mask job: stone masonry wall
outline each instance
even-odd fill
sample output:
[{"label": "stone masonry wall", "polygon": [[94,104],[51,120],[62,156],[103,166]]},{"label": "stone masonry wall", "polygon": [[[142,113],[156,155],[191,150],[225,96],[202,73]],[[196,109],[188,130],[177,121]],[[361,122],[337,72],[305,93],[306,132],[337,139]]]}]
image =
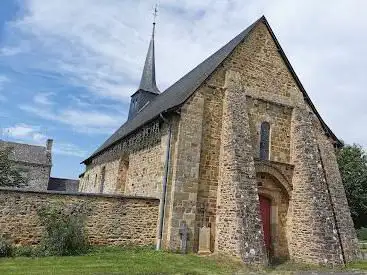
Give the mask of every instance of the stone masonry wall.
[{"label": "stone masonry wall", "polygon": [[[114,194],[119,194],[140,196],[159,197],[160,193],[163,174],[164,160],[164,152],[166,145],[167,128],[165,125],[162,130],[160,142],[156,142],[139,150],[133,151],[125,154],[119,158],[96,165],[92,167],[88,167],[80,183],[80,192]],[[124,170],[125,175],[121,175],[121,166],[122,162],[128,163],[128,169]],[[105,168],[105,178],[102,191],[101,185],[102,183],[102,169]],[[125,177],[123,186],[122,190],[121,177]]]},{"label": "stone masonry wall", "polygon": [[[222,125],[222,114],[223,108],[222,104],[223,100],[223,90],[206,86],[200,90],[203,95],[204,99],[203,126],[203,134],[200,157],[200,174],[198,192],[198,201],[197,216],[196,216],[198,227],[209,226],[211,230],[211,251],[214,251],[216,211],[219,169],[220,141]],[[198,230],[197,233],[196,239],[198,239]]]},{"label": "stone masonry wall", "polygon": [[334,208],[335,217],[337,221],[338,229],[346,262],[350,262],[359,258],[360,254],[357,237],[354,228],[353,220],[352,220],[345,192],[338,166],[335,151],[333,145],[326,135],[323,132],[319,131],[317,137],[319,147],[323,166],[325,173],[329,189],[332,204]]},{"label": "stone masonry wall", "polygon": [[181,117],[179,122],[177,136],[175,139],[175,148],[172,171],[172,180],[170,188],[169,199],[169,218],[165,221],[168,225],[168,229],[166,235],[167,239],[165,243],[167,249],[178,250],[181,246],[181,240],[179,231],[184,222],[189,230],[188,250],[192,251],[195,240],[197,204],[197,198],[199,179],[199,171],[203,118],[203,107],[204,101],[201,93],[197,93],[185,103],[181,110]]},{"label": "stone masonry wall", "polygon": [[252,137],[252,145],[254,149],[254,158],[260,158],[260,150],[259,146],[260,142],[260,129],[262,122],[268,122],[270,125],[270,160],[285,163],[290,163],[290,132],[292,108],[280,105],[267,101],[250,98],[247,99],[247,110],[249,117],[250,126]]},{"label": "stone masonry wall", "polygon": [[10,238],[13,243],[21,245],[32,245],[38,243],[43,233],[43,228],[40,224],[38,219],[37,210],[52,203],[62,202],[66,204],[83,203],[88,211],[86,222],[86,227],[89,238],[92,244],[99,245],[154,245],[156,240],[159,200],[152,198],[126,197],[109,195],[65,194],[50,191],[44,192],[27,191],[4,189],[0,189],[0,236],[4,235]]},{"label": "stone masonry wall", "polygon": [[[241,74],[241,91],[247,95],[247,103],[241,108],[248,110],[252,144],[254,154],[257,158],[260,122],[268,120],[272,123],[270,160],[286,164],[293,164],[297,166],[293,178],[295,182],[295,201],[292,208],[293,197],[291,198],[289,218],[287,223],[291,229],[286,231],[289,238],[291,258],[297,261],[337,264],[341,263],[341,253],[336,226],[333,220],[332,206],[327,194],[326,176],[329,185],[331,181],[338,182],[335,172],[335,161],[331,168],[326,164],[322,165],[320,155],[317,144],[317,133],[309,130],[317,131],[310,122],[300,122],[308,125],[302,133],[297,133],[294,118],[294,109],[299,107],[306,108],[303,95],[285,64],[265,24],[259,23],[246,40],[238,46],[230,56],[215,72],[208,81],[208,86],[219,90],[224,86],[224,79],[225,71],[233,70]],[[345,221],[345,241],[345,253],[352,255],[356,254],[353,236],[354,230],[344,213],[344,218],[339,217],[340,221]],[[350,213],[342,199],[342,206],[336,206],[335,212]],[[203,127],[214,133],[216,123]],[[321,151],[325,156],[331,152],[326,145]],[[343,188],[337,183],[334,192],[340,194],[337,190]],[[204,200],[207,193],[203,192],[198,200]],[[218,188],[218,198],[222,197],[222,189]],[[209,162],[202,156],[202,165]],[[310,209],[303,211],[303,202]],[[231,242],[230,238],[223,238],[223,242]],[[207,110],[215,113],[216,109],[212,107]],[[215,242],[219,241],[220,236],[217,232]],[[314,118],[314,114],[305,113],[312,116],[311,122]],[[202,155],[209,154],[202,149]],[[332,194],[336,202],[337,196]],[[293,152],[291,148],[291,141],[293,145]],[[203,137],[204,142],[207,137]],[[211,114],[206,117],[214,116]],[[314,182],[315,186],[310,185]],[[322,170],[326,169],[326,173]]]},{"label": "stone masonry wall", "polygon": [[258,264],[263,264],[267,262],[264,244],[263,234],[260,217],[260,210],[255,168],[253,156],[253,149],[251,145],[251,137],[247,112],[242,111],[246,108],[246,96],[241,87],[240,74],[233,72],[228,72],[226,80],[226,89],[223,106],[223,115],[220,156],[220,171],[218,191],[217,210],[216,251],[226,253],[241,258],[245,263]]},{"label": "stone masonry wall", "polygon": [[27,186],[24,188],[28,190],[41,191],[46,191],[47,189],[49,179],[51,170],[51,166],[49,165],[32,164],[26,163],[21,163],[17,162],[19,163],[15,163],[15,167],[17,167],[21,172],[22,170],[22,174],[27,180]]},{"label": "stone masonry wall", "polygon": [[[119,164],[119,160],[114,160],[105,163],[101,165],[98,165],[92,168],[87,170],[84,175],[80,182],[80,186],[79,191],[89,193],[104,193],[111,194],[115,193],[117,182],[117,176]],[[101,189],[102,171],[102,167],[105,167],[105,179],[104,183],[103,190]]]},{"label": "stone masonry wall", "polygon": [[[247,111],[249,116],[253,153],[254,157],[258,157],[259,130],[261,122],[268,121],[272,123],[271,136],[271,160],[287,163],[290,161],[290,129],[292,106],[292,97],[299,97],[301,93],[279,54],[275,44],[267,30],[265,25],[261,23],[245,41],[239,45],[229,57],[224,61],[198,90],[204,97],[203,135],[201,149],[199,190],[198,195],[198,205],[197,222],[199,227],[205,223],[210,224],[212,248],[214,248],[216,226],[214,221],[216,214],[216,202],[218,185],[220,138],[221,134],[222,120],[223,89],[226,71],[231,70],[241,73],[242,92],[248,96],[247,103]],[[203,221],[205,215],[206,221]]]},{"label": "stone masonry wall", "polygon": [[289,218],[289,225],[290,231],[288,231],[290,259],[297,261],[332,265],[343,264],[343,259],[341,249],[334,220],[331,206],[327,190],[326,182],[316,140],[316,132],[312,124],[313,114],[306,109],[305,106],[300,106],[293,109],[292,124],[292,161],[294,165],[293,186],[292,197]]},{"label": "stone masonry wall", "polygon": [[255,92],[260,96],[271,98],[276,96],[286,98],[290,98],[295,89],[300,93],[296,83],[288,69],[285,65],[284,61],[279,52],[265,24],[261,22],[255,28],[247,39],[237,47],[228,59],[224,64],[224,68],[239,72],[243,77],[243,84],[245,89]]},{"label": "stone masonry wall", "polygon": [[129,157],[129,165],[128,176],[126,185],[125,190],[125,195],[150,196],[160,198],[161,189],[164,165],[164,156],[165,144],[159,143],[151,147],[135,152],[131,153]]}]

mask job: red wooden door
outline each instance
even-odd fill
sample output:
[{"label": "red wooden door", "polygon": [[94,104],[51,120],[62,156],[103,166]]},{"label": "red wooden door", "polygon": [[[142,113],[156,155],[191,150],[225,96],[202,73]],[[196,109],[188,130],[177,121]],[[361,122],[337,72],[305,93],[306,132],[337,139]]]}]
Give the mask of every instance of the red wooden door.
[{"label": "red wooden door", "polygon": [[260,209],[262,222],[264,235],[264,240],[267,251],[269,252],[271,243],[271,224],[270,217],[271,205],[271,201],[267,198],[260,195],[259,197],[260,201]]}]

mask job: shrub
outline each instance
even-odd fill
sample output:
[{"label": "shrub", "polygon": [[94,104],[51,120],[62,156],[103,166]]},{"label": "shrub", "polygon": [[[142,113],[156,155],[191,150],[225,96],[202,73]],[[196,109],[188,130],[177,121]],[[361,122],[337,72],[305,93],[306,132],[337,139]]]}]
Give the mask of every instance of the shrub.
[{"label": "shrub", "polygon": [[0,257],[11,257],[13,254],[13,247],[9,241],[2,236],[0,236]]},{"label": "shrub", "polygon": [[367,241],[367,228],[361,227],[363,228],[357,229],[357,236],[359,240],[362,240]]},{"label": "shrub", "polygon": [[45,227],[45,232],[40,245],[40,254],[47,256],[79,255],[85,253],[89,247],[85,230],[85,207],[81,204],[68,205],[62,204],[56,204],[47,207],[41,208],[38,212],[42,225]]},{"label": "shrub", "polygon": [[28,246],[19,246],[14,249],[14,256],[19,257],[36,257],[37,255],[37,249],[36,247]]}]

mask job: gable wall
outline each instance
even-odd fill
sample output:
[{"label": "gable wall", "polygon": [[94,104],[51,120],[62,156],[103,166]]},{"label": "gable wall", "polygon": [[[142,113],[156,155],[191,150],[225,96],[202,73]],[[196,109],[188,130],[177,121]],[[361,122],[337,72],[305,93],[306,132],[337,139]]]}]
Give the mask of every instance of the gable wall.
[{"label": "gable wall", "polygon": [[260,23],[253,31],[247,39],[237,47],[225,63],[225,67],[232,70],[237,71],[243,76],[243,85],[257,92],[266,93],[287,97],[291,97],[292,90],[297,88],[297,92],[300,92],[292,76],[279,53],[273,40],[264,23]]},{"label": "gable wall", "polygon": [[[212,249],[214,248],[215,224],[219,170],[219,153],[221,143],[220,139],[222,127],[224,84],[226,71],[231,70],[241,74],[245,91],[248,96],[247,105],[242,107],[249,113],[249,122],[252,139],[253,157],[259,158],[259,131],[261,122],[268,121],[271,125],[271,160],[288,163],[290,162],[290,131],[293,100],[302,97],[301,93],[283,61],[265,25],[261,23],[253,32],[245,42],[239,45],[225,61],[198,90],[204,98],[203,134],[200,161],[200,179],[198,195],[198,204],[197,221],[198,227],[205,225],[211,225]],[[204,222],[203,211],[205,211],[206,217]]]},{"label": "gable wall", "polygon": [[290,134],[292,109],[295,104],[294,100],[301,100],[303,103],[302,94],[288,69],[285,64],[265,24],[260,23],[253,31],[248,38],[235,49],[224,65],[227,70],[231,70],[239,72],[242,77],[242,85],[248,97],[246,109],[249,115],[251,132],[253,139],[254,157],[259,157],[260,124],[264,121],[270,122],[271,130],[270,141],[271,145],[270,160],[289,163],[290,159]]},{"label": "gable wall", "polygon": [[248,96],[247,105],[243,107],[249,114],[251,132],[253,143],[254,157],[259,158],[259,132],[261,122],[268,121],[272,125],[271,134],[271,154],[270,159],[274,161],[290,163],[290,131],[292,110],[296,100],[303,102],[302,94],[280,55],[265,25],[261,22],[245,42],[239,45],[223,64],[219,67],[199,90],[203,94],[205,103],[204,108],[203,139],[201,158],[201,173],[200,178],[204,185],[216,185],[218,172],[217,167],[219,157],[218,153],[220,144],[219,138],[221,129],[223,90],[225,72],[229,70],[236,71],[241,74],[245,92]]},{"label": "gable wall", "polygon": [[[264,24],[260,23],[253,31],[244,43],[240,44],[226,60],[197,91],[203,95],[204,100],[203,133],[200,160],[200,172],[197,202],[197,230],[204,225],[211,225],[211,251],[215,246],[215,239],[219,224],[215,218],[218,212],[217,206],[218,202],[218,184],[221,180],[219,169],[220,146],[223,141],[219,140],[223,122],[223,101],[226,71],[237,71],[241,76],[242,87],[247,99],[242,109],[248,113],[250,135],[252,139],[253,158],[259,158],[260,125],[264,121],[270,122],[271,126],[270,140],[271,144],[270,160],[282,164],[294,164],[294,159],[292,148],[294,134],[292,127],[295,109],[306,109],[308,114],[312,117],[312,129],[324,143],[320,142],[316,146],[325,155],[330,154],[328,158],[323,159],[323,170],[319,167],[320,163],[307,163],[309,176],[315,179],[315,183],[320,190],[318,196],[325,205],[320,211],[309,216],[311,223],[319,217],[323,217],[320,221],[320,228],[328,228],[323,222],[328,219],[333,219],[332,210],[336,213],[345,249],[346,260],[353,259],[357,253],[355,249],[355,235],[341,181],[335,179],[334,175],[338,175],[337,163],[329,163],[336,157],[332,149],[333,140],[326,138],[324,129],[309,105],[305,101],[303,95],[284,62],[269,32]],[[322,257],[327,254],[327,262],[340,263],[338,252],[328,253],[328,246],[338,246],[332,243],[331,238],[335,241],[335,236],[326,229],[319,234],[319,241],[306,234],[304,237],[316,251],[311,257],[307,249],[300,249],[298,255],[292,247],[290,256],[297,260],[313,262],[326,261]],[[298,237],[299,232],[289,230],[298,222],[294,216],[285,217],[281,230],[287,232],[291,241],[294,232]],[[302,221],[302,203],[297,203],[310,198],[300,192],[289,213],[297,213],[297,219]],[[292,178],[300,184],[297,188],[301,188],[306,183],[296,175]],[[326,176],[330,177],[325,187],[318,179]],[[329,188],[331,198],[320,196],[326,192],[325,188]],[[303,167],[298,166],[297,171],[304,171]],[[316,245],[321,242],[325,243],[321,248]],[[317,140],[312,140],[314,146]],[[300,144],[296,146],[305,146],[305,144]],[[303,242],[299,241],[301,248]],[[316,149],[315,154],[319,156]]]}]

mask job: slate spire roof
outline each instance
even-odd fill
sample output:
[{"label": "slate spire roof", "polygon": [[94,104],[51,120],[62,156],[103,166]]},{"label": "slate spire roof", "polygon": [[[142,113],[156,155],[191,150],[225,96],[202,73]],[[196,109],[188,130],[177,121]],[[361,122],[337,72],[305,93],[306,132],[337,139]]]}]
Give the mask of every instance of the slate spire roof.
[{"label": "slate spire roof", "polygon": [[139,90],[141,90],[149,92],[156,94],[160,94],[160,92],[157,87],[156,83],[155,72],[155,47],[154,43],[155,29],[155,22],[153,22],[153,27],[152,34],[147,54],[141,79],[139,87]]},{"label": "slate spire roof", "polygon": [[245,40],[257,24],[261,22],[265,24],[274,40],[277,47],[288,69],[294,78],[305,99],[320,121],[327,135],[331,136],[335,141],[337,146],[342,146],[342,144],[326,124],[320,116],[287,58],[264,15],[256,21],[217,51],[184,76],[158,96],[132,119],[127,121],[94,152],[90,157],[82,162],[88,164],[92,158],[96,156],[111,146],[135,131],[139,128],[158,117],[162,113],[168,112],[180,107],[200,86],[224,61],[241,42]]}]

